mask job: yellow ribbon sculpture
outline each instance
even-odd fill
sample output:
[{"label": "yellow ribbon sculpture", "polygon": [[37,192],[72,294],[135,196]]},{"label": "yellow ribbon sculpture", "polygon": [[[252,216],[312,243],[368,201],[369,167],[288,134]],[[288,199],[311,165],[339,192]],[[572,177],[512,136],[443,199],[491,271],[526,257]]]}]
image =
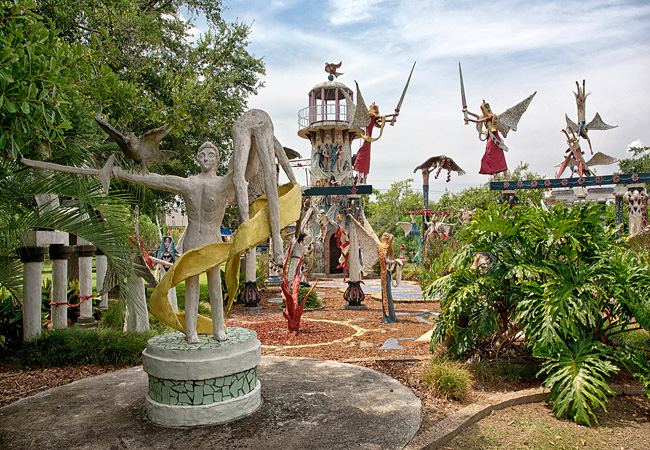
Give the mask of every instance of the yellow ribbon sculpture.
[{"label": "yellow ribbon sculpture", "polygon": [[[271,233],[268,207],[266,197],[262,196],[251,205],[250,212],[250,219],[239,226],[231,243],[215,243],[191,250],[181,255],[160,281],[152,293],[150,301],[150,310],[153,316],[163,323],[177,330],[185,332],[184,322],[185,312],[175,313],[170,304],[167,297],[167,292],[181,282],[192,276],[199,275],[227,261],[225,275],[229,298],[228,304],[225,312],[227,313],[236,297],[239,286],[240,256],[248,249],[254,248],[270,237]],[[298,184],[293,185],[289,183],[278,187],[280,218],[280,227],[283,228],[295,222],[300,218],[301,205],[301,190]],[[213,330],[211,319],[198,314],[197,323],[197,334],[212,334]]]}]

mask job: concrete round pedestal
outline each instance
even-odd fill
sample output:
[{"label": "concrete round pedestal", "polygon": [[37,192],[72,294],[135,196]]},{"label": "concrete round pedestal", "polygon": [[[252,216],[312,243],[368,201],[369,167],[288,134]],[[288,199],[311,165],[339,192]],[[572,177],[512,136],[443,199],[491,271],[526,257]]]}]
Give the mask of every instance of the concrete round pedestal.
[{"label": "concrete round pedestal", "polygon": [[145,402],[146,415],[152,422],[166,426],[188,426],[218,424],[244,417],[256,411],[261,403],[261,386],[257,378],[257,367],[261,359],[261,346],[254,330],[233,327],[228,329],[227,341],[217,341],[210,335],[199,335],[200,343],[188,345],[182,332],[175,332],[151,338],[143,352],[143,369],[148,375],[148,390]]}]

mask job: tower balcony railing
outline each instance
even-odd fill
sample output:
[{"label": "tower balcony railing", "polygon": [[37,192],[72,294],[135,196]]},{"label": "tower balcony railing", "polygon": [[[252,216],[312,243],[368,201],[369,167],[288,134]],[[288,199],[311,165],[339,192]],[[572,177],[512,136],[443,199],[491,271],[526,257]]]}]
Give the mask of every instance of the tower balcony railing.
[{"label": "tower balcony railing", "polygon": [[347,105],[334,105],[317,105],[304,108],[298,112],[298,120],[299,130],[322,122],[350,122]]}]

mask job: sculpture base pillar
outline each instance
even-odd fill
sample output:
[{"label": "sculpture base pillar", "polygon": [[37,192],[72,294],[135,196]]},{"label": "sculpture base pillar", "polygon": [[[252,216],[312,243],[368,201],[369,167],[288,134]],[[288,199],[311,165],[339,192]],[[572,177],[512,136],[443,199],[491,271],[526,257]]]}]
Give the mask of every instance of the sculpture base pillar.
[{"label": "sculpture base pillar", "polygon": [[246,307],[251,309],[257,307],[259,302],[261,301],[261,295],[257,287],[257,281],[244,281],[244,287],[239,294],[238,299],[239,301],[243,301]]},{"label": "sculpture base pillar", "polygon": [[78,317],[76,322],[74,324],[75,327],[84,328],[98,328],[98,323],[95,319],[95,318],[91,316],[92,317]]},{"label": "sculpture base pillar", "polygon": [[143,352],[143,370],[148,374],[149,386],[145,402],[145,409],[149,420],[159,425],[175,427],[220,424],[248,416],[261,406],[261,386],[257,378],[256,371],[261,358],[261,346],[254,330],[232,327],[228,329],[227,341],[217,341],[210,335],[199,335],[200,343],[188,345],[182,332],[174,332],[151,338]]},{"label": "sculpture base pillar", "polygon": [[344,293],[344,300],[348,302],[344,309],[359,310],[363,310],[367,309],[366,305],[360,303],[365,299],[365,295],[361,287],[362,281],[348,281],[348,287]]}]

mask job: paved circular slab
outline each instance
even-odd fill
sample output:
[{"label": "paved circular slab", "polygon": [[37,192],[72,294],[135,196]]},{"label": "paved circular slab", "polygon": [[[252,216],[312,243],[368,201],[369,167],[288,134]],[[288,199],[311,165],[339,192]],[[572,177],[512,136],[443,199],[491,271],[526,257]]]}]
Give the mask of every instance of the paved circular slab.
[{"label": "paved circular slab", "polygon": [[22,400],[0,409],[0,447],[10,449],[47,448],[56,449],[100,448],[131,449],[139,448],[156,449],[178,448],[183,449],[267,449],[271,448],[294,449],[337,449],[352,448],[375,449],[398,449],[404,447],[415,434],[421,424],[421,405],[419,399],[407,388],[388,376],[366,368],[322,360],[301,358],[263,357],[258,369],[258,377],[262,385],[263,404],[254,414],[237,421],[221,425],[187,428],[166,428],[149,423],[142,413],[148,378],[140,366],[71,383]]}]

